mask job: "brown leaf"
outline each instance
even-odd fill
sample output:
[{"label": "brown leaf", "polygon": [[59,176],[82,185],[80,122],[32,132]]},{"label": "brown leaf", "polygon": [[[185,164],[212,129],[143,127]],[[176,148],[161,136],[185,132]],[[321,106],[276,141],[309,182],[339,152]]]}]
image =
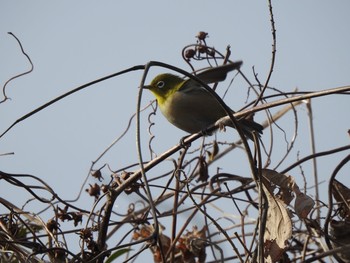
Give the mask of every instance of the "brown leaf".
[{"label": "brown leaf", "polygon": [[[207,229],[205,225],[200,231],[197,226],[193,226],[193,231],[188,231],[186,234],[182,235],[177,246],[181,251],[183,260],[183,261],[180,262],[196,262],[201,263],[205,262],[206,256],[206,233]],[[198,259],[197,261],[194,259]]]},{"label": "brown leaf", "polygon": [[310,197],[300,192],[301,193],[297,194],[294,207],[296,213],[299,217],[300,218],[305,219],[313,208],[315,204],[315,201]]},{"label": "brown leaf", "polygon": [[264,244],[265,250],[264,255],[266,259],[266,262],[277,262],[281,258],[292,235],[292,223],[290,218],[289,213],[285,206],[284,202],[278,198],[275,198],[265,186],[263,186],[264,191],[266,195],[268,203],[268,209],[267,216],[266,227],[264,235]]},{"label": "brown leaf", "polygon": [[[330,233],[330,234],[332,238],[332,243],[335,248],[342,247],[342,246],[350,244],[350,222],[344,221],[339,221],[332,219],[329,225]],[[350,250],[346,250],[339,253],[338,254],[341,258],[343,260],[346,262],[350,261]]]},{"label": "brown leaf", "polygon": [[198,170],[199,174],[198,181],[202,182],[206,182],[207,181],[209,177],[208,170],[208,166],[206,160],[205,162],[205,157],[201,157],[203,156],[199,157],[199,168]]},{"label": "brown leaf", "polygon": [[333,180],[332,189],[332,193],[335,199],[339,204],[340,210],[340,216],[344,218],[350,218],[350,189],[335,179]]},{"label": "brown leaf", "polygon": [[265,182],[265,186],[271,191],[269,192],[274,192],[274,191],[278,185],[279,189],[279,190],[276,196],[280,199],[288,206],[293,199],[294,198],[293,193],[293,186],[295,182],[294,178],[291,176],[279,173],[273,170],[267,169],[262,169],[262,174],[265,180],[269,183],[268,186]]},{"label": "brown leaf", "polygon": [[211,152],[209,151],[207,151],[209,161],[213,161],[216,156],[219,152],[219,148],[218,144],[216,140],[214,140],[213,143],[213,147]]}]

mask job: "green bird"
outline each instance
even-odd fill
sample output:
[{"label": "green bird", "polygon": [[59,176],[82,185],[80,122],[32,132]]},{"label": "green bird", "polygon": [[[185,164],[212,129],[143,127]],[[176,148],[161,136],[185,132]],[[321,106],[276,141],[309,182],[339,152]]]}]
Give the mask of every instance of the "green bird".
[{"label": "green bird", "polygon": [[[185,79],[168,73],[158,75],[152,80],[150,84],[144,87],[152,92],[156,99],[162,113],[168,121],[180,129],[189,133],[196,133],[204,130],[215,123],[223,117],[227,116],[226,112],[214,96],[203,87],[199,82],[192,79]],[[228,72],[240,68],[242,61],[236,62],[217,67],[211,68],[197,75],[198,78],[207,84],[218,82],[225,80]],[[242,118],[238,120],[246,137],[253,139],[252,132],[255,131],[259,134],[262,134],[263,127],[259,124],[249,119]],[[228,126],[235,128],[232,122],[229,122]],[[233,114],[235,112],[231,110]]]}]

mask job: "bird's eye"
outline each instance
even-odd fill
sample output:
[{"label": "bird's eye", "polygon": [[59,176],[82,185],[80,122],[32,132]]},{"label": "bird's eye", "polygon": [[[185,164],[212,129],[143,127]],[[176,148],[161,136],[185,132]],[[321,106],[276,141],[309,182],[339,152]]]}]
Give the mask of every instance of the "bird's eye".
[{"label": "bird's eye", "polygon": [[157,82],[157,87],[161,89],[164,88],[165,84],[165,82],[164,81],[161,81]]}]

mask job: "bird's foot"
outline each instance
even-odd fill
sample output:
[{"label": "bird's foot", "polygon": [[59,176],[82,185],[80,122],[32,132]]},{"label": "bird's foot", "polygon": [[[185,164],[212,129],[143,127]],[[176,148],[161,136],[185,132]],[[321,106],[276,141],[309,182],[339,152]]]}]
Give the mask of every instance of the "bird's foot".
[{"label": "bird's foot", "polygon": [[179,145],[180,144],[182,148],[187,148],[191,146],[191,143],[189,142],[185,142],[185,140],[189,137],[191,136],[189,135],[185,136],[180,139]]},{"label": "bird's foot", "polygon": [[225,132],[226,130],[227,123],[226,119],[221,118],[221,120],[220,118],[217,122],[216,120],[215,126],[218,126],[218,129],[221,131]]}]

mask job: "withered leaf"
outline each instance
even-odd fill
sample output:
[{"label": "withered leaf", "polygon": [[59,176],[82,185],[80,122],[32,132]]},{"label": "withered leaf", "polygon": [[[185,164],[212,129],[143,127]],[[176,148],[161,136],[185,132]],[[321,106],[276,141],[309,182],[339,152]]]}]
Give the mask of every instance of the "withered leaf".
[{"label": "withered leaf", "polygon": [[268,210],[267,214],[266,227],[264,235],[264,243],[265,251],[264,255],[266,259],[266,262],[275,262],[279,260],[282,256],[288,244],[288,240],[292,237],[292,223],[290,218],[289,213],[283,201],[278,198],[275,198],[265,186],[263,186],[264,191],[266,195],[268,203]]}]

